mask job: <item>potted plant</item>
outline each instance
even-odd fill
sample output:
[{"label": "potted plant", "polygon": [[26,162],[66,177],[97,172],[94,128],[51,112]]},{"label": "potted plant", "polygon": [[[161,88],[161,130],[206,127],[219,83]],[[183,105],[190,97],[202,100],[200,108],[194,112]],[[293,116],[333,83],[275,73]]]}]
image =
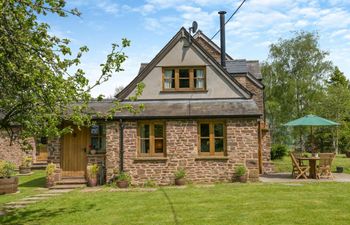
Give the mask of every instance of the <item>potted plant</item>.
[{"label": "potted plant", "polygon": [[242,183],[246,183],[247,182],[246,169],[244,166],[239,166],[235,168],[235,174],[236,180]]},{"label": "potted plant", "polygon": [[337,166],[336,168],[336,172],[339,173],[343,173],[344,167],[340,166]]},{"label": "potted plant", "polygon": [[131,178],[129,174],[128,176],[128,174],[124,172],[120,172],[117,176],[116,179],[116,183],[117,187],[122,188],[127,188],[129,185]]},{"label": "potted plant", "polygon": [[182,168],[179,169],[179,170],[175,172],[175,185],[180,186],[185,185],[186,181],[185,180],[186,173],[184,169]]},{"label": "potted plant", "polygon": [[46,187],[48,188],[54,186],[55,182],[55,177],[56,165],[52,163],[49,163],[46,168]]},{"label": "potted plant", "polygon": [[91,187],[97,186],[97,179],[99,168],[100,167],[96,164],[91,164],[93,165],[89,165],[87,168],[88,185]]},{"label": "potted plant", "polygon": [[31,171],[32,161],[32,157],[26,156],[24,157],[23,157],[21,165],[19,167],[19,173],[22,174],[29,174]]},{"label": "potted plant", "polygon": [[15,174],[15,164],[12,163],[7,161],[1,160],[0,161],[0,194],[14,193],[17,192],[18,188],[18,177],[14,176]]},{"label": "potted plant", "polygon": [[350,150],[347,150],[345,153],[346,157],[349,158],[350,158]]}]

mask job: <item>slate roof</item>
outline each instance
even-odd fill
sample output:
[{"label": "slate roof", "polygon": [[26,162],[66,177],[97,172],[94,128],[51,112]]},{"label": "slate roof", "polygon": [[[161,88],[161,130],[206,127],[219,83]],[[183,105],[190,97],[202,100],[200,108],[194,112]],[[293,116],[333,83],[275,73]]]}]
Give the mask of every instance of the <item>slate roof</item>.
[{"label": "slate roof", "polygon": [[[213,117],[257,117],[261,115],[257,106],[253,99],[221,99],[189,100],[175,100],[161,101],[157,100],[129,102],[125,101],[120,104],[125,104],[129,103],[137,108],[140,104],[144,104],[145,108],[141,113],[133,114],[126,110],[118,112],[114,115],[114,119],[141,119],[164,118],[190,118]],[[101,102],[91,102],[90,107],[94,112],[106,113],[113,104],[112,100],[106,100]]]}]

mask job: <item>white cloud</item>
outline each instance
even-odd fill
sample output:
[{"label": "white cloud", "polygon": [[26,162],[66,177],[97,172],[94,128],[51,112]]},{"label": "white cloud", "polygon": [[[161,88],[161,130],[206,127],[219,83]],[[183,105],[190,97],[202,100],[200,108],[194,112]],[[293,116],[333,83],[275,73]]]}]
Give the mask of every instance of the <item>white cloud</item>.
[{"label": "white cloud", "polygon": [[108,0],[104,0],[102,1],[98,1],[97,6],[101,9],[107,13],[111,14],[115,14],[119,12],[119,5],[113,1]]}]

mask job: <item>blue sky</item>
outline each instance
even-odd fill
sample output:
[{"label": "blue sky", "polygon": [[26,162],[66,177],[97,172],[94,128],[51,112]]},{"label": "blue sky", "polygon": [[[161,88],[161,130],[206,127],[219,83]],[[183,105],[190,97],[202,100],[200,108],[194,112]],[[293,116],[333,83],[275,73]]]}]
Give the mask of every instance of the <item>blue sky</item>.
[{"label": "blue sky", "polygon": [[[193,20],[197,21],[201,30],[210,37],[219,29],[219,20],[218,11],[225,10],[228,18],[242,0],[134,0],[68,0],[67,8],[77,7],[82,13],[81,18],[72,16],[65,18],[50,16],[42,19],[51,25],[51,33],[61,37],[71,38],[71,46],[74,50],[83,45],[87,45],[90,50],[83,58],[81,66],[91,81],[96,80],[100,73],[100,64],[104,62],[106,55],[110,52],[112,42],[120,42],[121,38],[125,37],[131,40],[131,47],[124,50],[129,57],[123,66],[125,71],[114,75],[112,79],[94,90],[93,95],[103,94],[109,96],[113,94],[116,86],[125,86],[136,76],[141,62],[149,62],[182,26],[188,28]],[[303,30],[318,31],[320,36],[320,47],[330,52],[329,58],[350,78],[350,0],[247,0],[236,16],[227,24],[226,33],[227,52],[233,57],[237,59],[241,58],[266,60],[268,56],[268,47],[271,43],[275,43],[279,38],[287,38],[292,35],[291,31]],[[219,45],[219,35],[213,40]]]}]

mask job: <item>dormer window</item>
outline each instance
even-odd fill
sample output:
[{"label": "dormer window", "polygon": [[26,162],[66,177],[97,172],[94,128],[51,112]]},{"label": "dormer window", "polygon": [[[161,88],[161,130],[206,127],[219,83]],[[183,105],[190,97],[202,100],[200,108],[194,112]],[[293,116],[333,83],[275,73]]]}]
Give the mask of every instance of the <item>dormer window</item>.
[{"label": "dormer window", "polygon": [[168,67],[163,69],[163,91],[202,91],[206,89],[205,76],[205,67]]}]

